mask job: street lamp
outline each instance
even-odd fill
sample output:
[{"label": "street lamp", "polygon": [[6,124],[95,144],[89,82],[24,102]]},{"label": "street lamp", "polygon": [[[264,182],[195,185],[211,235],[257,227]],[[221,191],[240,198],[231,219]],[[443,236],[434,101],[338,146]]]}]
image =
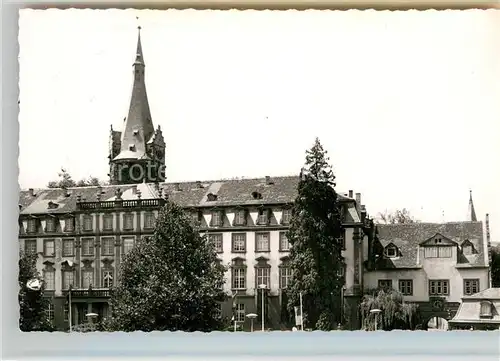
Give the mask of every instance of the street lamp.
[{"label": "street lamp", "polygon": [[375,331],[377,331],[378,316],[382,311],[379,309],[372,309],[371,308],[370,313],[374,314],[375,318]]},{"label": "street lamp", "polygon": [[250,319],[251,323],[251,332],[253,332],[253,328],[254,320],[257,316],[257,314],[253,313],[249,313],[251,314],[247,314],[246,317]]},{"label": "street lamp", "polygon": [[261,313],[262,323],[262,331],[265,331],[264,319],[265,315],[264,308],[264,290],[267,289],[267,285],[265,284],[261,284],[258,286],[262,291],[262,303],[261,307],[262,307]]},{"label": "street lamp", "polygon": [[88,318],[89,326],[90,330],[95,331],[95,327],[94,320],[95,319],[99,316],[97,315],[99,314],[91,312],[84,315]]}]

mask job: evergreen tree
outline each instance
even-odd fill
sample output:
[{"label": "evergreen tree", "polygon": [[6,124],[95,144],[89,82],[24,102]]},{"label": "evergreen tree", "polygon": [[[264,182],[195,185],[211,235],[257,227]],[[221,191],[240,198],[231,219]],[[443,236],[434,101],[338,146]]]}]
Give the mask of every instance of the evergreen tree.
[{"label": "evergreen tree", "polygon": [[218,261],[214,245],[208,241],[207,237],[199,234],[181,208],[167,200],[166,206],[161,210],[152,236],[140,240],[126,256],[120,270],[119,284],[111,293],[110,305],[112,316],[106,328],[111,331],[167,331],[211,331],[222,328],[222,322],[217,316],[218,303],[224,300],[223,286],[225,268]]},{"label": "evergreen tree", "polygon": [[19,324],[20,330],[24,332],[37,331],[52,331],[54,330],[53,326],[47,317],[46,311],[49,305],[49,300],[43,297],[44,283],[42,282],[42,288],[39,290],[32,290],[27,287],[27,282],[32,279],[40,278],[36,268],[36,262],[37,256],[33,255],[21,254],[19,261],[19,273],[18,280],[20,289],[18,297],[20,309],[20,315]]},{"label": "evergreen tree", "polygon": [[303,317],[305,326],[323,330],[330,330],[336,328],[341,319],[341,291],[344,281],[339,271],[343,268],[342,245],[340,241],[342,227],[339,207],[335,190],[335,177],[329,163],[329,159],[318,138],[316,138],[314,146],[306,152],[306,162],[302,172],[298,187],[298,195],[294,204],[288,238],[291,245],[290,260],[290,267],[292,271],[292,278],[287,290],[289,312],[293,315],[294,307],[299,306],[300,292],[303,298]]}]

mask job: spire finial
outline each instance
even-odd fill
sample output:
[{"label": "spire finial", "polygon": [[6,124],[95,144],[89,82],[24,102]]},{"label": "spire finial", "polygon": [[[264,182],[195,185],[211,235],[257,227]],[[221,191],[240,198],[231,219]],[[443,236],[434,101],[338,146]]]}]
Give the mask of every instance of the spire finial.
[{"label": "spire finial", "polygon": [[468,213],[468,217],[467,221],[474,222],[478,221],[477,220],[475,209],[473,202],[472,195],[472,191],[470,188],[469,192],[470,192],[469,206]]},{"label": "spire finial", "polygon": [[[136,56],[136,60],[134,64],[140,64],[144,65],[144,61],[143,57],[141,41],[141,31],[142,27],[139,25],[137,26],[138,32],[137,45]],[[139,18],[140,17],[136,16],[136,20],[139,20]]]}]

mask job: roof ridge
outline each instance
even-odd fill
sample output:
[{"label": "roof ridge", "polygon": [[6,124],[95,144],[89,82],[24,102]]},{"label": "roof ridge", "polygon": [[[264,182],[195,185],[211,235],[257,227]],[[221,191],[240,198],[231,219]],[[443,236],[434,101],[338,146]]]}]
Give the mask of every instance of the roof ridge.
[{"label": "roof ridge", "polygon": [[[242,176],[242,177],[227,178],[207,180],[198,179],[186,180],[179,180],[173,181],[161,182],[161,184],[166,184],[187,183],[191,183],[202,182],[206,183],[210,182],[213,183],[217,182],[240,181],[263,180],[265,180],[267,176],[249,177]],[[297,175],[280,175],[278,176],[268,176],[272,179],[298,178],[300,177]]]},{"label": "roof ridge", "polygon": [[401,226],[401,227],[405,226],[426,225],[431,225],[435,226],[444,225],[457,225],[475,223],[482,223],[482,221],[451,221],[449,222],[424,222],[402,223],[398,223],[390,224],[382,223],[378,223],[377,226],[383,226],[392,227]]}]

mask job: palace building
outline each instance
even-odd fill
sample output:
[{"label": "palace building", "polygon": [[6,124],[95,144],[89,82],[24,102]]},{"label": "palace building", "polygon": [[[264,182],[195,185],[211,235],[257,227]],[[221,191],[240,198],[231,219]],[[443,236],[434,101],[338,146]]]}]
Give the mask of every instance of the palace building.
[{"label": "palace building", "polygon": [[[149,107],[145,83],[145,65],[139,31],[135,61],[133,65],[133,83],[130,106],[121,131],[110,130],[109,166],[110,185],[66,188],[29,189],[20,192],[19,234],[21,251],[38,254],[37,267],[45,281],[45,296],[51,299],[48,315],[59,330],[68,330],[71,307],[71,325],[84,324],[87,313],[96,313],[99,321],[109,314],[109,289],[117,284],[117,276],[121,261],[137,240],[152,234],[158,213],[167,198],[181,206],[192,216],[193,223],[215,243],[221,263],[229,265],[225,278],[226,302],[221,305],[221,315],[231,318],[235,306],[236,320],[244,330],[250,327],[249,313],[261,314],[263,296],[266,328],[281,329],[285,323],[283,312],[286,302],[286,290],[291,271],[287,266],[289,247],[286,235],[291,215],[291,207],[297,194],[299,176],[267,176],[262,178],[171,183],[164,181],[165,144],[160,127],[154,128]],[[339,194],[344,231],[343,236],[345,266],[343,272],[345,280],[343,302],[352,306],[347,317],[353,328],[360,328],[358,307],[363,289],[363,261],[368,257],[364,253],[374,231],[374,225],[361,202],[361,194],[350,191]],[[71,286],[71,304],[67,296]],[[255,320],[257,328],[261,317]],[[267,285],[261,291],[259,285]]]},{"label": "palace building", "polygon": [[[49,317],[59,330],[67,330],[70,324],[75,325],[85,323],[87,313],[97,313],[99,322],[109,314],[109,289],[116,285],[120,263],[138,239],[152,235],[157,215],[167,198],[184,208],[202,234],[207,234],[215,245],[221,262],[229,266],[225,276],[226,301],[221,306],[221,315],[230,318],[235,314],[236,321],[244,329],[250,329],[249,313],[260,314],[263,303],[266,328],[281,329],[287,322],[284,310],[290,271],[287,265],[290,247],[286,235],[291,216],[291,208],[297,195],[299,176],[269,176],[251,179],[211,180],[173,183],[165,181],[165,143],[160,126],[154,128],[145,85],[145,64],[139,31],[135,61],[133,65],[133,85],[129,109],[120,131],[111,130],[109,137],[109,169],[110,185],[67,188],[30,189],[21,191],[19,203],[19,229],[20,249],[27,253],[38,254],[37,267],[45,281],[45,296],[50,298]],[[343,228],[344,284],[342,301],[345,321],[350,329],[359,329],[361,325],[359,307],[364,289],[389,287],[399,290],[407,301],[417,303],[426,318],[440,317],[449,320],[455,315],[463,297],[483,291],[490,287],[489,262],[489,222],[486,218],[486,237],[483,237],[483,223],[477,221],[471,194],[468,221],[442,224],[421,223],[374,225],[361,201],[361,193],[338,192]],[[261,318],[257,317],[254,327],[259,328]],[[67,296],[71,285],[71,303]]]}]

